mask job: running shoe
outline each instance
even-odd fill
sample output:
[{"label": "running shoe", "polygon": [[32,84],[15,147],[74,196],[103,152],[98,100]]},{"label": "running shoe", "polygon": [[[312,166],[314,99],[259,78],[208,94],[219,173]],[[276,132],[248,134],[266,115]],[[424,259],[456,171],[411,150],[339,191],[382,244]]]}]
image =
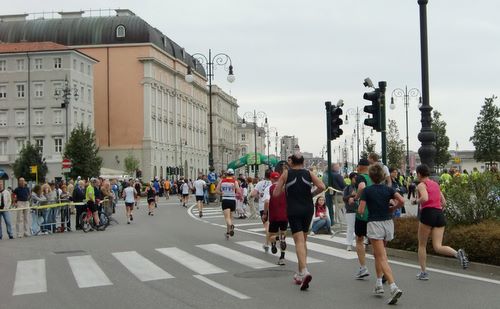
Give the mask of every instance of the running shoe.
[{"label": "running shoe", "polygon": [[364,278],[365,277],[369,276],[369,272],[367,268],[365,267],[360,267],[358,271],[355,275],[355,279],[360,280]]},{"label": "running shoe", "polygon": [[463,249],[459,249],[457,252],[457,258],[458,258],[463,269],[467,269],[469,265],[469,261],[467,256],[464,250]]},{"label": "running shoe", "polygon": [[284,240],[280,240],[280,249],[283,251],[285,251],[287,247],[286,241],[283,239]]},{"label": "running shoe", "polygon": [[309,286],[310,281],[311,283],[312,277],[310,273],[306,271],[302,276],[303,278],[300,289],[302,291],[306,290],[310,287]]},{"label": "running shoe", "polygon": [[384,289],[382,285],[375,285],[373,292],[376,295],[384,294],[385,290],[384,292]]},{"label": "running shoe", "polygon": [[225,239],[228,240],[229,240],[229,233],[225,233]]},{"label": "running shoe", "polygon": [[295,273],[293,277],[293,282],[297,285],[301,285],[303,280],[303,278],[300,274],[296,273]]},{"label": "running shoe", "polygon": [[133,221],[134,220],[132,215],[130,215],[130,221]]},{"label": "running shoe", "polygon": [[276,242],[272,241],[274,242],[271,242],[271,250],[272,254],[276,254],[277,252]]},{"label": "running shoe", "polygon": [[234,236],[234,227],[235,229],[234,225],[231,225],[230,228],[229,234],[231,237]]},{"label": "running shoe", "polygon": [[387,299],[387,304],[391,305],[396,304],[398,300],[401,296],[403,293],[404,292],[397,287],[395,289],[391,290],[391,294],[388,300]]},{"label": "running shoe", "polygon": [[200,210],[199,214],[200,219],[203,215],[201,211]]},{"label": "running shoe", "polygon": [[426,272],[419,272],[416,277],[418,279],[416,280],[421,280],[425,281],[429,280],[429,274]]},{"label": "running shoe", "polygon": [[265,244],[261,247],[263,247],[265,253],[268,253],[269,251],[269,245]]},{"label": "running shoe", "polygon": [[347,246],[347,250],[346,248],[347,251],[352,251],[352,246]]},{"label": "running shoe", "polygon": [[285,259],[284,258],[280,258],[277,263],[277,265],[284,266],[285,264]]}]

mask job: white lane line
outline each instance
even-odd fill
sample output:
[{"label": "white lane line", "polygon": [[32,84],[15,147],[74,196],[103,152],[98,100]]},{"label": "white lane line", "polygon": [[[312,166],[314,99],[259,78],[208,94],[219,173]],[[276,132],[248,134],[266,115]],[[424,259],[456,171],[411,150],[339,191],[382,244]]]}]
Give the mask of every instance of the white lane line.
[{"label": "white lane line", "polygon": [[215,215],[207,216],[203,215],[203,218],[206,219],[218,218],[222,218],[225,216],[223,215]]},{"label": "white lane line", "polygon": [[34,260],[17,261],[17,265],[15,281],[13,289],[13,296],[20,295],[38,293],[42,293],[47,292],[46,272],[45,263],[45,259],[38,259]]},{"label": "white lane line", "polygon": [[222,291],[237,298],[244,300],[246,299],[250,299],[250,297],[241,293],[230,288],[220,284],[203,276],[199,275],[194,275],[194,277],[209,285]]},{"label": "white lane line", "polygon": [[234,224],[236,228],[237,227],[247,226],[258,225],[262,225],[262,222],[255,222],[253,223],[246,223]]},{"label": "white lane line", "polygon": [[91,256],[89,254],[84,256],[75,256],[67,257],[70,266],[76,281],[79,288],[83,288],[101,286],[111,285],[113,284]]},{"label": "white lane line", "polygon": [[262,227],[260,228],[256,228],[248,229],[249,231],[258,232],[264,232],[265,230],[266,229]]},{"label": "white lane line", "polygon": [[277,267],[277,265],[271,263],[240,252],[217,244],[206,244],[204,245],[197,245],[197,247],[231,260],[235,262],[254,269],[260,269],[273,267]]},{"label": "white lane line", "polygon": [[348,245],[346,243],[346,238],[344,237],[334,236],[333,238],[331,235],[321,234],[320,235],[308,236],[309,239],[309,237],[313,239],[319,239],[336,243],[344,245]]},{"label": "white lane line", "polygon": [[[235,242],[238,244],[248,248],[263,252],[262,245],[262,244],[255,241],[242,241],[238,242]],[[285,259],[291,261],[295,263],[299,263],[298,262],[295,252],[291,251],[287,251],[285,255]],[[311,264],[314,263],[319,263],[324,261],[307,256],[307,263]]]},{"label": "white lane line", "polygon": [[[313,251],[324,254],[341,258],[346,259],[356,259],[358,255],[354,252],[350,252],[343,249],[336,248],[311,242],[307,242],[307,249],[311,251]],[[287,244],[294,245],[294,241],[291,239],[286,239]]]},{"label": "white lane line", "polygon": [[207,275],[212,274],[225,273],[227,270],[222,269],[199,258],[189,253],[175,247],[169,248],[160,248],[154,249],[157,251],[172,259],[195,272],[201,275]]},{"label": "white lane line", "polygon": [[148,281],[174,278],[173,276],[162,269],[150,261],[139,254],[135,251],[130,251],[126,252],[116,252],[111,254],[124,266],[141,281]]}]

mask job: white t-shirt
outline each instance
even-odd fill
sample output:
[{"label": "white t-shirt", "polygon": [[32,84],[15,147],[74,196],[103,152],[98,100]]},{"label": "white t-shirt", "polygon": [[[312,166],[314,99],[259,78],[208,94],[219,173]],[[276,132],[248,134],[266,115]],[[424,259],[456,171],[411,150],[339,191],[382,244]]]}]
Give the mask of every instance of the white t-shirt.
[{"label": "white t-shirt", "polygon": [[265,202],[270,200],[270,187],[272,186],[267,186],[269,187],[266,187],[264,191],[264,195],[262,199],[264,202],[265,204]]},{"label": "white t-shirt", "polygon": [[193,184],[193,185],[195,189],[195,195],[198,196],[203,196],[204,194],[204,188],[206,184],[202,179],[197,179]]},{"label": "white t-shirt", "polygon": [[189,194],[189,185],[185,182],[184,182],[181,187],[182,193],[183,194]]},{"label": "white t-shirt", "polygon": [[257,190],[259,194],[258,193],[259,203],[259,211],[265,210],[264,209],[264,192],[266,188],[271,186],[271,184],[272,184],[270,180],[260,180],[255,186],[254,190]]},{"label": "white t-shirt", "polygon": [[125,198],[125,202],[128,203],[134,203],[135,201],[135,196],[137,193],[134,187],[130,186],[128,186],[128,187],[124,189]]}]

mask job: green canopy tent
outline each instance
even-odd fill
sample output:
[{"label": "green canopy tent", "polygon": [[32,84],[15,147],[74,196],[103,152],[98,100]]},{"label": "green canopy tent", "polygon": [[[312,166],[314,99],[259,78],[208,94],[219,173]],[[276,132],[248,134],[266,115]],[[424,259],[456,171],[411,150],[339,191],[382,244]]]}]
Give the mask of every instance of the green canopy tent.
[{"label": "green canopy tent", "polygon": [[252,152],[242,157],[237,160],[230,162],[227,166],[227,168],[237,169],[247,165],[253,165],[257,164],[258,165],[262,164],[274,167],[278,162],[277,158],[274,156],[270,156],[269,159],[269,163],[268,160],[268,156],[260,153],[257,153],[257,157],[256,159],[255,153]]}]

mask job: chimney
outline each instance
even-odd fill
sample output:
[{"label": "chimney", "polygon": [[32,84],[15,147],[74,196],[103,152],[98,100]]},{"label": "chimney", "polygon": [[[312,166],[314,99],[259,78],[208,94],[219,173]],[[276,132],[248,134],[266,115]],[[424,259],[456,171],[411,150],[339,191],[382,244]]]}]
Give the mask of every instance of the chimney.
[{"label": "chimney", "polygon": [[15,14],[13,15],[0,15],[0,21],[2,22],[19,21],[25,21],[27,16],[30,14]]},{"label": "chimney", "polygon": [[131,10],[127,9],[115,9],[115,11],[118,17],[119,16],[135,16],[135,12],[134,14]]},{"label": "chimney", "polygon": [[62,19],[73,18],[81,18],[83,14],[86,11],[72,11],[70,12],[58,12]]}]

